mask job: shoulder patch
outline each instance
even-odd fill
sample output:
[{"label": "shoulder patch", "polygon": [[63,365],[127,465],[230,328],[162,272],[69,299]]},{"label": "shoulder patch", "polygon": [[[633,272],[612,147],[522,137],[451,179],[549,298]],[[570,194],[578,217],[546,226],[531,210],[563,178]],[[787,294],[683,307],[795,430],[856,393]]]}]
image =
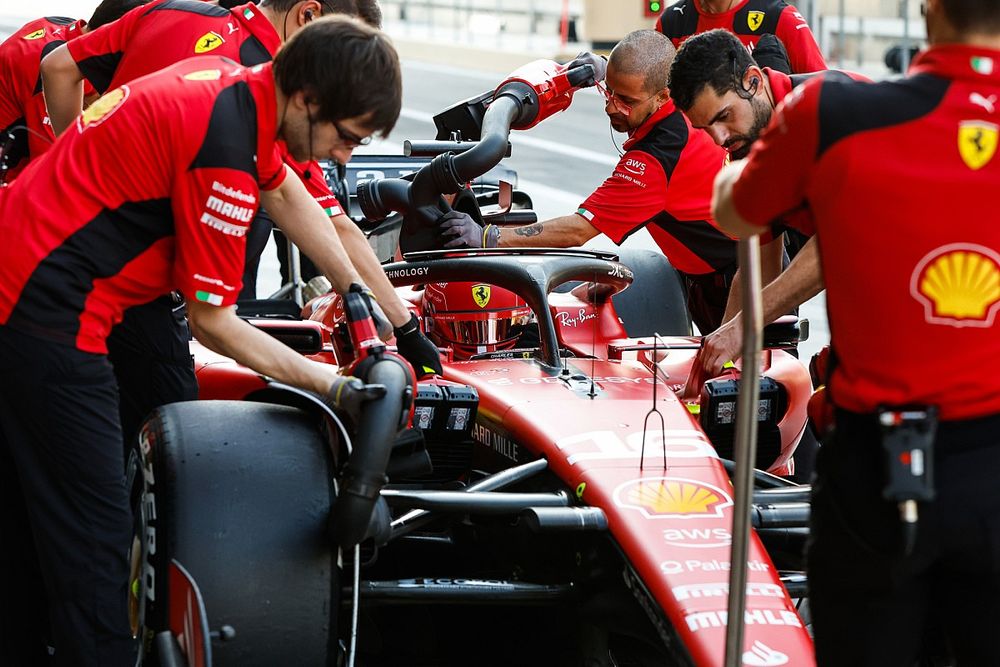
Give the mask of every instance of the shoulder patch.
[{"label": "shoulder patch", "polygon": [[30,41],[39,39],[45,36],[46,33],[44,29],[38,29],[21,37],[22,39]]},{"label": "shoulder patch", "polygon": [[212,51],[225,43],[225,39],[218,33],[214,31],[209,31],[197,38],[193,51],[196,54],[204,54]]},{"label": "shoulder patch", "polygon": [[240,81],[221,91],[215,101],[206,131],[204,141],[188,169],[209,168],[224,168],[242,171],[249,174],[256,180],[258,176],[256,161],[257,135],[257,115],[256,102],[247,83]]},{"label": "shoulder patch", "polygon": [[92,104],[83,112],[79,119],[79,132],[98,126],[120,108],[129,97],[130,89],[128,85],[123,86],[107,93]]}]

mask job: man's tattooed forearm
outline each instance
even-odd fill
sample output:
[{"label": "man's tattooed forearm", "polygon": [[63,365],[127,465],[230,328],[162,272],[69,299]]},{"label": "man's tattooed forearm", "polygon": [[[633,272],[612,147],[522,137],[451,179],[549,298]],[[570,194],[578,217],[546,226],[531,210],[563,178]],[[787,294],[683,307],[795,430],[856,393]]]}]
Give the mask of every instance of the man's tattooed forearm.
[{"label": "man's tattooed forearm", "polygon": [[525,237],[530,237],[540,235],[544,229],[543,224],[538,223],[518,228],[513,230],[515,234]]}]

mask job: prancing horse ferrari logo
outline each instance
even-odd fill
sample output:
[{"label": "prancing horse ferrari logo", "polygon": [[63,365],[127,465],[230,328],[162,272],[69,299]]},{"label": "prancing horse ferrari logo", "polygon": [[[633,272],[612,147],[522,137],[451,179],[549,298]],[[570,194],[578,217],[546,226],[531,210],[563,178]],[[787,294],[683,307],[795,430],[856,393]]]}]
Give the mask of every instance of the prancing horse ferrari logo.
[{"label": "prancing horse ferrari logo", "polygon": [[761,26],[765,17],[765,13],[761,11],[750,11],[748,14],[747,23],[751,31],[757,31]]},{"label": "prancing horse ferrari logo", "polygon": [[203,54],[211,51],[221,46],[224,42],[222,36],[215,32],[209,32],[198,38],[194,51],[197,54]]},{"label": "prancing horse ferrari logo", "polygon": [[998,145],[998,136],[1000,136],[1000,128],[995,124],[982,121],[963,121],[960,125],[958,136],[958,145],[961,157],[971,170],[978,170],[987,165],[995,155]]},{"label": "prancing horse ferrari logo", "polygon": [[484,284],[477,284],[472,286],[472,293],[475,303],[481,308],[485,308],[490,301],[491,293],[491,286]]}]

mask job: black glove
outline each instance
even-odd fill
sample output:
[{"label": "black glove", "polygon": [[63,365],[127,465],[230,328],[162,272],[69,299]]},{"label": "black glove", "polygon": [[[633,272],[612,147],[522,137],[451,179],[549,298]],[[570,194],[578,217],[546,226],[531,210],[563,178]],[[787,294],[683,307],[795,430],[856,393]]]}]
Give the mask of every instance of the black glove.
[{"label": "black glove", "polygon": [[792,69],[788,52],[779,38],[771,34],[762,35],[754,49],[752,56],[753,60],[762,68],[766,67],[788,75],[792,74]]},{"label": "black glove", "polygon": [[351,376],[339,376],[335,380],[323,398],[324,403],[332,409],[347,422],[347,427],[352,430],[356,429],[360,421],[362,405],[367,401],[383,397],[386,392],[385,386],[380,384],[365,384],[358,378]]},{"label": "black glove", "polygon": [[462,247],[475,248],[485,247],[490,248],[496,247],[499,236],[499,229],[494,225],[480,226],[470,215],[453,210],[438,218],[439,232],[444,236],[451,236],[456,237],[444,244],[444,248],[458,248]]},{"label": "black glove", "polygon": [[377,331],[379,337],[382,341],[386,341],[392,336],[393,328],[391,322],[377,302],[377,300],[371,290],[366,286],[356,283],[352,283],[348,291],[360,294],[364,297]]},{"label": "black glove", "polygon": [[410,321],[400,327],[394,329],[398,351],[414,368],[418,377],[430,374],[442,375],[443,371],[437,347],[420,331],[419,323],[416,315],[412,315]]},{"label": "black glove", "polygon": [[589,87],[604,80],[606,76],[607,66],[607,60],[603,57],[586,51],[580,53],[572,60],[566,64],[567,69],[571,69],[578,66],[585,65],[591,65],[594,70],[594,79],[592,83],[587,84]]}]

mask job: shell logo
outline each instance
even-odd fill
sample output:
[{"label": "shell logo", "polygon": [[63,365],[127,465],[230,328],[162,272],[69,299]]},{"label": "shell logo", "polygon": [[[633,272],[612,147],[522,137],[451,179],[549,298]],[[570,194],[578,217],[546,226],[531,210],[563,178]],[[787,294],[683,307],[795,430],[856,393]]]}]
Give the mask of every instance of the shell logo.
[{"label": "shell logo", "polygon": [[615,501],[619,506],[637,510],[649,519],[683,519],[713,517],[719,518],[723,517],[723,510],[733,505],[731,497],[724,491],[716,486],[695,480],[681,478],[665,477],[633,480],[619,486],[614,493]]},{"label": "shell logo", "polygon": [[130,89],[128,85],[123,86],[107,93],[92,104],[83,112],[79,119],[80,131],[99,125],[118,109],[119,109],[129,95]]},{"label": "shell logo", "polygon": [[927,254],[914,269],[910,286],[913,297],[924,306],[925,319],[928,323],[961,327],[991,327],[1000,306],[1000,253],[987,247],[974,244],[951,244],[936,249]]}]

